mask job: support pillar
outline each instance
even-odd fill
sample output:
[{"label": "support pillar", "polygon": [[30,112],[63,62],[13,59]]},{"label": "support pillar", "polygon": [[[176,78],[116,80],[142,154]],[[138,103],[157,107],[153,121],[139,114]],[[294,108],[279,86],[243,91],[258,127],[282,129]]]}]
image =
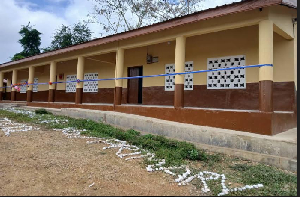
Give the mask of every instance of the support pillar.
[{"label": "support pillar", "polygon": [[[185,72],[185,52],[186,38],[183,36],[181,36],[176,38],[175,57],[175,72],[178,73]],[[174,107],[177,108],[184,108],[184,75],[176,75],[175,78],[175,86],[174,103]]]},{"label": "support pillar", "polygon": [[[259,68],[259,110],[263,112],[273,112],[273,67],[268,66],[264,66],[264,67]],[[264,20],[259,23],[259,64],[273,64],[273,22],[270,20]]]},{"label": "support pillar", "polygon": [[[55,63],[54,61],[50,63],[50,78],[49,82],[56,82],[56,61]],[[49,91],[48,98],[48,102],[54,102],[55,94],[56,84],[49,84]]]},{"label": "support pillar", "polygon": [[[29,67],[29,71],[28,84],[30,84],[34,82],[34,77],[35,67],[31,66]],[[27,89],[27,102],[32,102],[32,97],[33,85],[29,85]]]},{"label": "support pillar", "polygon": [[[4,73],[2,72],[0,72],[0,87],[3,87],[3,85]],[[1,88],[0,89],[0,101],[4,100],[3,99],[3,90],[5,89]]]},{"label": "support pillar", "polygon": [[[85,63],[84,57],[80,56],[78,57],[77,68],[77,79],[83,80],[84,78],[84,61]],[[81,83],[77,83],[76,88],[76,93],[75,104],[82,104],[83,87],[83,82],[79,82]]]},{"label": "support pillar", "polygon": [[[115,76],[116,78],[120,78],[123,77],[124,65],[124,49],[120,48],[119,48],[116,53],[116,61]],[[115,84],[114,99],[114,105],[121,105],[122,101],[122,93],[123,81],[122,79],[120,80],[115,80]]]},{"label": "support pillar", "polygon": [[[15,68],[12,73],[12,84],[15,86],[17,83],[17,71]],[[16,101],[16,93],[17,93],[15,88],[12,86],[11,91],[11,101]]]}]

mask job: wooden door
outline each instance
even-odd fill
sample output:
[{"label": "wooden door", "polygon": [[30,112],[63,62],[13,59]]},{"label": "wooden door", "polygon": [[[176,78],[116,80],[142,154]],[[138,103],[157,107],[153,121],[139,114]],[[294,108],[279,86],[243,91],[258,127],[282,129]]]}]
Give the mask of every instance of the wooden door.
[{"label": "wooden door", "polygon": [[[128,103],[135,104],[141,104],[142,102],[142,79],[129,79],[128,82],[127,87],[128,91],[127,93],[128,99]],[[128,77],[141,76],[143,75],[141,66],[137,67],[129,67],[128,70]]]}]

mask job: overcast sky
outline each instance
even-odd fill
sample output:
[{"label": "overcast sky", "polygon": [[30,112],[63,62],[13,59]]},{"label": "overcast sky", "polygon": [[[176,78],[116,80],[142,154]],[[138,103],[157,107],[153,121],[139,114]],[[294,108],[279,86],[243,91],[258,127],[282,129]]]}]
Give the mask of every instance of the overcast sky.
[{"label": "overcast sky", "polygon": [[[87,14],[92,13],[93,4],[93,0],[0,0],[0,64],[10,61],[10,59],[14,54],[22,51],[21,45],[17,42],[21,38],[18,33],[22,25],[27,25],[29,21],[32,26],[42,33],[41,38],[41,49],[49,46],[51,42],[53,34],[62,24],[67,25],[72,25],[80,21],[87,19]],[[204,0],[203,5],[203,9],[205,9],[235,2],[241,0]],[[93,38],[98,38],[103,33],[97,24],[88,24],[93,33]]]}]

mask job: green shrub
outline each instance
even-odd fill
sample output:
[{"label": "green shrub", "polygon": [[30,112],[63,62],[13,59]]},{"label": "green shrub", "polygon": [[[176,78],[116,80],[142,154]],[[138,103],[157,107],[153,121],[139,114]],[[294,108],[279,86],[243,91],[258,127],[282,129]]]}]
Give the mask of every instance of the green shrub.
[{"label": "green shrub", "polygon": [[40,109],[35,110],[35,114],[48,114],[52,115],[53,114],[45,109],[42,108]]},{"label": "green shrub", "polygon": [[199,157],[199,152],[195,149],[194,149],[190,151],[189,152],[188,158],[192,160],[197,160]]}]

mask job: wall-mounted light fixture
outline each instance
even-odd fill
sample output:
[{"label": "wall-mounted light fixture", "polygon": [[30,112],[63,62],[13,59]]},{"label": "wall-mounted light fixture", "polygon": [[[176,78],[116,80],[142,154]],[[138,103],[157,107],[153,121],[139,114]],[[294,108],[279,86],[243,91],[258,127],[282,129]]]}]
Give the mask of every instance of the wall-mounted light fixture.
[{"label": "wall-mounted light fixture", "polygon": [[146,60],[147,64],[157,63],[158,61],[158,57],[154,57],[148,53],[148,45],[147,47],[147,55]]},{"label": "wall-mounted light fixture", "polygon": [[147,64],[151,64],[152,62],[152,55],[149,55],[147,52]]}]

